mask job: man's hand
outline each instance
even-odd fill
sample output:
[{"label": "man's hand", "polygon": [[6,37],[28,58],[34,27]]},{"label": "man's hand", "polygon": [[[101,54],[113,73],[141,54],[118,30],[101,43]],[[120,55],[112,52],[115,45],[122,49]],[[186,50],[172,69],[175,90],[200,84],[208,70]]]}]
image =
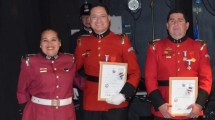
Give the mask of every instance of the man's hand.
[{"label": "man's hand", "polygon": [[201,112],[202,108],[202,106],[198,104],[192,104],[186,109],[190,109],[191,107],[192,110],[188,116],[188,117],[193,118],[198,118]]},{"label": "man's hand", "polygon": [[119,93],[119,94],[111,96],[111,97],[106,99],[106,102],[110,104],[117,105],[118,105],[125,101],[125,98],[123,94]]},{"label": "man's hand", "polygon": [[175,116],[171,115],[171,113],[169,111],[169,107],[173,107],[167,103],[165,103],[158,108],[161,113],[164,117],[165,118],[171,118]]}]

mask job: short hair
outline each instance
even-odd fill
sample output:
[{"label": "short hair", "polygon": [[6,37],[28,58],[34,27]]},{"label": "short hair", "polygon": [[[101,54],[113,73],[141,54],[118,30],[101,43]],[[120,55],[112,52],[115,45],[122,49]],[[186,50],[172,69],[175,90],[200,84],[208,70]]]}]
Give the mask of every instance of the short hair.
[{"label": "short hair", "polygon": [[43,34],[48,31],[52,31],[55,32],[57,37],[58,37],[59,41],[61,41],[61,36],[58,31],[52,28],[46,28],[44,29],[43,29],[40,35],[42,37]]},{"label": "short hair", "polygon": [[169,11],[167,18],[167,23],[169,19],[171,14],[176,13],[181,13],[184,17],[185,21],[188,22],[188,19],[184,11],[185,10],[179,9],[175,8],[177,9],[173,9]]},{"label": "short hair", "polygon": [[91,9],[90,12],[91,15],[91,10],[96,7],[103,7],[108,15],[110,15],[109,10],[107,6],[101,3],[96,3],[94,4],[93,4]]}]

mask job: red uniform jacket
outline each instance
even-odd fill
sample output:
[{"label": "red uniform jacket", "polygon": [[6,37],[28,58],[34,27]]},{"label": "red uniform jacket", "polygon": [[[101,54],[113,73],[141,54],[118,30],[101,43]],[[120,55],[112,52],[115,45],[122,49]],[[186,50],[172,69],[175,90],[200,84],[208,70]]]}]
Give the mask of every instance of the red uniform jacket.
[{"label": "red uniform jacket", "polygon": [[[101,61],[105,61],[105,55],[109,55],[108,60],[108,62],[113,62],[128,63],[128,74],[127,81],[123,88],[122,87],[121,93],[125,94],[125,98],[129,99],[135,91],[140,79],[140,71],[136,56],[134,51],[127,36],[126,35],[123,39],[120,35],[113,34],[115,33],[110,32],[108,35],[102,38],[98,38],[96,37],[92,34],[89,36],[82,36],[79,41],[78,45],[76,49],[75,54],[77,65],[77,69],[79,69],[84,65],[85,72],[86,74],[91,76],[98,77],[99,75],[99,71],[100,67],[99,62]],[[84,91],[84,95],[83,106],[85,110],[98,111],[106,111],[113,108],[120,108],[129,106],[127,101],[119,105],[112,105],[102,101],[97,101],[98,95],[98,82],[99,81],[95,82],[89,80],[85,81]]]},{"label": "red uniform jacket", "polygon": [[57,59],[53,60],[49,60],[42,56],[41,54],[37,54],[29,57],[25,60],[22,60],[21,68],[18,85],[17,94],[18,101],[20,104],[27,103],[24,110],[23,115],[23,120],[75,120],[75,113],[73,104],[64,106],[60,106],[57,110],[56,107],[49,106],[36,104],[31,101],[31,96],[34,96],[45,99],[63,99],[68,98],[73,96],[73,81],[75,77],[76,67],[74,63],[73,57],[72,55],[62,54],[60,53]]},{"label": "red uniform jacket", "polygon": [[[163,117],[159,111],[158,112],[158,107],[165,103],[168,103],[169,95],[169,89],[168,85],[166,86],[161,86],[158,84],[163,82],[162,81],[168,82],[169,77],[198,77],[199,90],[197,99],[196,103],[202,105],[203,107],[209,94],[211,89],[212,79],[211,67],[210,62],[210,58],[209,58],[207,46],[200,41],[195,41],[189,37],[184,41],[180,43],[176,43],[172,42],[168,37],[164,39],[159,41],[154,42],[153,44],[148,47],[147,57],[145,67],[145,82],[148,94],[152,101],[152,103],[155,109],[152,109],[152,113],[156,116]],[[192,62],[190,62],[190,66],[184,59],[192,59]]]}]

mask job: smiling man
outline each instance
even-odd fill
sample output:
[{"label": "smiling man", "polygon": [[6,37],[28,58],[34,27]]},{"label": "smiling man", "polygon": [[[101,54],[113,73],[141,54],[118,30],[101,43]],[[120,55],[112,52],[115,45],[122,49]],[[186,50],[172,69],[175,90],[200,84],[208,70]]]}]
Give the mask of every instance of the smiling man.
[{"label": "smiling man", "polygon": [[[169,36],[161,40],[157,41],[152,41],[148,48],[147,56],[146,60],[145,69],[145,82],[148,94],[152,102],[153,107],[152,112],[154,116],[155,120],[177,119],[198,119],[202,114],[201,112],[206,102],[211,90],[212,81],[212,77],[210,61],[210,57],[208,53],[208,49],[206,43],[203,41],[195,41],[187,36],[186,33],[189,27],[189,23],[183,11],[178,9],[174,9],[169,12],[166,25],[169,33]],[[169,77],[198,77],[198,95],[195,103],[194,103],[187,107],[192,109],[188,116],[181,117],[172,115],[169,110],[171,106],[169,103]]]},{"label": "smiling man", "polygon": [[[121,35],[117,35],[110,31],[109,27],[110,25],[110,16],[107,7],[101,4],[97,4],[92,7],[90,14],[90,25],[93,31],[89,36],[82,36],[79,40],[77,48],[75,53],[77,64],[77,68],[79,69],[84,66],[85,73],[87,76],[86,81],[85,81],[83,106],[84,112],[84,120],[127,120],[128,116],[128,102],[134,94],[140,79],[140,71],[135,52],[133,48],[130,43],[128,36]],[[127,78],[126,82],[121,90],[118,94],[112,96],[105,101],[98,101],[98,81],[100,65],[99,64],[100,61],[126,63],[128,64]]]}]

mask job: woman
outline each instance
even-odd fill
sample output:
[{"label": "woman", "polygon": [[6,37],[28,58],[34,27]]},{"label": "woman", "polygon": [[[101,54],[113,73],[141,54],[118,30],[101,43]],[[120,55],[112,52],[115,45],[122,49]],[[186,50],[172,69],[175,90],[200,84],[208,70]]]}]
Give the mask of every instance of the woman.
[{"label": "woman", "polygon": [[74,83],[80,87],[81,84],[78,84],[79,78],[76,77],[76,66],[74,62],[74,58],[73,55],[60,53],[59,50],[61,45],[61,41],[58,36],[57,32],[51,29],[47,29],[42,32],[41,37],[40,43],[41,53],[34,55],[28,55],[26,58],[22,60],[21,68],[18,85],[17,96],[19,104],[26,104],[23,111],[23,115],[22,120],[76,120],[74,108],[72,102],[73,91],[72,87]]}]

